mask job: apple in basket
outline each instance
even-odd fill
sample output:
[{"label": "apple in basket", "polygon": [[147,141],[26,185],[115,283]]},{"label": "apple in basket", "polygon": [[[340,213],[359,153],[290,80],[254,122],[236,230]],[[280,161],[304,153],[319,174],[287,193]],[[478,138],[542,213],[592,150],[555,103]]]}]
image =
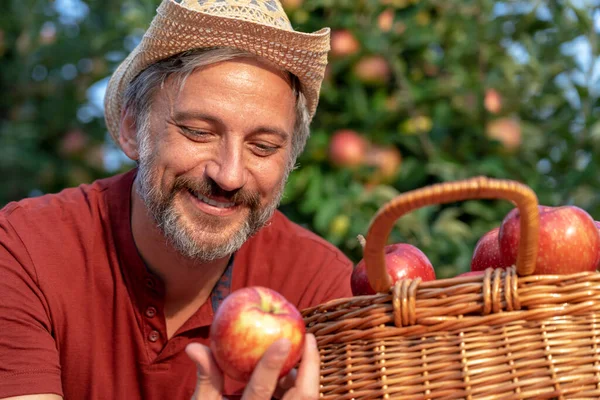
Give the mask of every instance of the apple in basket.
[{"label": "apple in basket", "polygon": [[475,271],[470,271],[462,273],[456,276],[459,277],[476,276],[480,276],[485,274],[485,270],[479,270]]},{"label": "apple in basket", "polygon": [[244,382],[248,381],[255,367],[269,346],[277,340],[282,338],[289,339],[291,346],[286,361],[280,373],[280,377],[287,375],[300,359],[304,345],[305,331],[304,321],[298,309],[281,294],[271,289],[258,286],[254,286],[236,290],[229,295],[218,308],[210,330],[210,348],[218,365],[225,374],[233,379]]},{"label": "apple in basket", "polygon": [[[600,221],[595,221],[595,224],[599,231],[600,233]],[[599,250],[599,256],[598,254],[599,259],[599,263],[598,267],[600,267],[600,248]]]},{"label": "apple in basket", "polygon": [[[419,277],[424,281],[436,280],[434,268],[426,255],[418,247],[405,243],[396,243],[384,247],[385,259],[387,272],[390,276],[393,284],[398,280],[407,279],[413,279]],[[354,296],[367,295],[376,294],[375,290],[370,285],[367,274],[365,262],[363,258],[355,267],[351,276],[351,289]],[[362,235],[359,239],[363,245]]]},{"label": "apple in basket", "polygon": [[478,241],[475,246],[471,262],[471,271],[482,271],[488,268],[501,268],[509,266],[503,263],[503,260],[500,251],[499,239],[498,236],[500,228],[496,227],[484,234]]},{"label": "apple in basket", "polygon": [[[600,248],[600,233],[594,222],[593,218],[584,210],[575,206],[562,206],[554,207],[539,205],[539,212],[540,218],[538,254],[534,274],[565,274],[596,270],[599,262]],[[511,266],[516,262],[520,232],[520,215],[518,209],[514,209],[505,216],[500,227],[499,236],[499,244],[504,263]]]}]

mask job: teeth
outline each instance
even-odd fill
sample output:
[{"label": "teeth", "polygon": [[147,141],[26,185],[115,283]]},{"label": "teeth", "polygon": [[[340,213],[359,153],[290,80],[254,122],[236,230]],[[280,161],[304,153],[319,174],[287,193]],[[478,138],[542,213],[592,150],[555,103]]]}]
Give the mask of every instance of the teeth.
[{"label": "teeth", "polygon": [[197,198],[206,203],[212,206],[219,208],[227,208],[232,207],[236,204],[235,203],[227,202],[219,202],[206,197],[198,193]]}]

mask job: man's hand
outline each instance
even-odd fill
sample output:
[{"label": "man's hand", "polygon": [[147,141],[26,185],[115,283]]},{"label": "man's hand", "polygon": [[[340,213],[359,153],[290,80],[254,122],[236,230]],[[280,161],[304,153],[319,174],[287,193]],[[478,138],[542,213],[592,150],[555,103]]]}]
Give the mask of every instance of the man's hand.
[{"label": "man's hand", "polygon": [[[257,365],[244,391],[242,400],[267,400],[275,397],[283,400],[306,399],[319,399],[320,358],[313,334],[307,334],[303,351],[302,359],[298,371],[293,370],[290,374],[280,380],[278,378],[290,348],[290,343],[286,340],[278,340],[270,346]],[[197,343],[191,343],[186,348],[186,353],[197,364],[197,384],[192,400],[219,400],[223,399],[222,393],[223,389],[223,375],[216,363],[210,351],[207,347]]]}]

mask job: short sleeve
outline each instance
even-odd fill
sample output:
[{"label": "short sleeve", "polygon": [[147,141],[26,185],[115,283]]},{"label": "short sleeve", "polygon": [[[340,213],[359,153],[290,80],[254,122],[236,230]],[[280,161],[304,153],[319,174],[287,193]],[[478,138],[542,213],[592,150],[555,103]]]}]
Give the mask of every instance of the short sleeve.
[{"label": "short sleeve", "polygon": [[11,211],[5,209],[0,214],[0,398],[31,394],[49,393],[62,395],[61,374],[58,350],[54,339],[49,309],[44,293],[40,289],[35,270],[26,248],[19,235],[12,226],[7,218]]}]

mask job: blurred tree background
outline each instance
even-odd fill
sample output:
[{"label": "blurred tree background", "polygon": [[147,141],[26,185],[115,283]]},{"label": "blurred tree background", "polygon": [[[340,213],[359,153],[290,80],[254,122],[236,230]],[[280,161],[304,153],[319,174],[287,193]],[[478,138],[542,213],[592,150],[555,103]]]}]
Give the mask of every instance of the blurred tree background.
[{"label": "blurred tree background", "polygon": [[[362,256],[356,235],[365,234],[371,219],[379,207],[402,192],[434,183],[481,175],[519,180],[533,187],[544,205],[574,204],[587,210],[596,220],[600,219],[600,78],[600,0],[561,1],[421,0],[282,0],[296,29],[310,32],[325,26],[332,27],[332,53],[309,143],[289,181],[281,211],[335,244],[356,261]],[[102,96],[108,77],[127,53],[135,47],[153,15],[159,0],[7,0],[0,20],[0,175],[0,205],[25,197],[48,193],[127,170],[133,166],[108,138],[102,114]],[[503,200],[465,202],[422,208],[400,219],[389,241],[414,243],[429,256],[440,278],[467,271],[476,239],[500,222],[513,205]]]}]

